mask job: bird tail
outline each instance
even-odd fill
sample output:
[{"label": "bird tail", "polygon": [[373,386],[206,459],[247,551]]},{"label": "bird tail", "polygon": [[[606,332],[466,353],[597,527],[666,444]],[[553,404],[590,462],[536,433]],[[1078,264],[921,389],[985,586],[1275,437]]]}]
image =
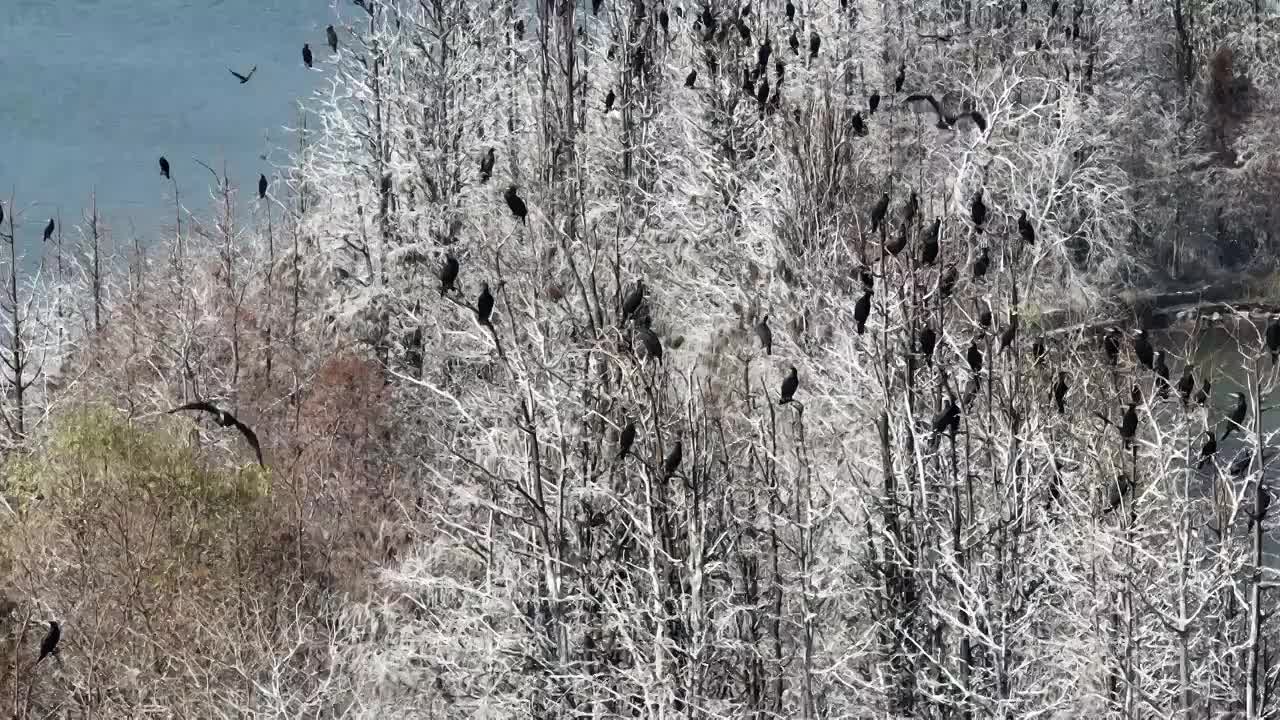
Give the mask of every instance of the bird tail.
[{"label": "bird tail", "polygon": [[1219,440],[1219,442],[1226,440],[1233,431],[1235,429],[1235,425],[1233,423],[1229,423],[1227,428]]}]

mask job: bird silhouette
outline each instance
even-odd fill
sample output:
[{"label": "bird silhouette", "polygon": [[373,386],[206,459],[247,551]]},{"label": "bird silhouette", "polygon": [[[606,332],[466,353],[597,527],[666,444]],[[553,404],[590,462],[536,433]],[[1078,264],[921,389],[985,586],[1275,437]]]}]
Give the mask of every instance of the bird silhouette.
[{"label": "bird silhouette", "polygon": [[1237,403],[1227,420],[1227,428],[1221,436],[1221,440],[1225,441],[1238,426],[1244,433],[1243,423],[1248,413],[1248,404],[1246,394],[1239,392],[1235,392],[1231,394],[1237,399]]},{"label": "bird silhouette", "polygon": [[873,207],[871,213],[871,232],[874,233],[880,228],[887,213],[890,200],[889,192],[885,192]]},{"label": "bird silhouette", "polygon": [[959,279],[957,270],[954,264],[949,264],[940,279],[939,284],[939,291],[943,300],[951,296]]},{"label": "bird silhouette", "polygon": [[785,7],[785,15],[787,22],[791,22],[794,20],[796,9],[792,1],[793,0],[787,0]]},{"label": "bird silhouette", "polygon": [[477,319],[480,325],[485,326],[492,327],[491,320],[491,316],[494,304],[494,299],[487,281],[482,286],[477,302]]},{"label": "bird silhouette", "polygon": [[790,36],[789,41],[789,45],[794,54],[798,56],[798,52],[800,44],[797,33],[793,30],[792,34]]},{"label": "bird silhouette", "polygon": [[1149,369],[1154,369],[1154,349],[1145,330],[1137,329],[1134,333],[1134,347],[1135,355],[1140,364]]},{"label": "bird silhouette", "polygon": [[1020,212],[1017,223],[1020,235],[1023,241],[1028,244],[1034,244],[1036,239],[1036,232],[1034,227],[1029,220],[1026,211],[1024,210]]},{"label": "bird silhouette", "polygon": [[932,360],[937,341],[937,334],[931,325],[925,325],[919,332],[917,336],[916,343],[917,352],[924,357],[926,364],[932,365]]},{"label": "bird silhouette", "polygon": [[932,418],[930,425],[932,432],[936,434],[946,432],[953,437],[958,430],[960,418],[960,410],[952,399],[949,397],[944,400],[942,409]]},{"label": "bird silhouette", "polygon": [[772,52],[772,48],[770,40],[766,38],[764,42],[759,47],[757,51],[757,68],[758,72],[763,72],[767,67],[769,58]]},{"label": "bird silhouette", "polygon": [[682,461],[682,442],[678,439],[673,446],[671,451],[666,457],[663,464],[664,480],[670,479],[675,473]]},{"label": "bird silhouette", "polygon": [[687,75],[684,83],[684,87],[689,88],[694,88],[696,83],[697,75],[697,69],[692,69]]},{"label": "bird silhouette", "polygon": [[984,132],[987,126],[985,118],[979,111],[971,111],[955,115],[951,115],[945,112],[940,102],[932,94],[911,94],[905,100],[906,104],[917,113],[923,113],[931,110],[936,116],[937,120],[936,126],[940,129],[950,130],[955,128],[956,124],[963,119],[967,119]]},{"label": "bird silhouette", "polygon": [[869,96],[868,103],[868,115],[873,115],[876,111],[880,103],[881,97],[878,92],[874,92]]},{"label": "bird silhouette", "polygon": [[820,35],[816,31],[811,33],[809,43],[809,55],[810,59],[816,58],[820,51],[821,41]]},{"label": "bird silhouette", "polygon": [[622,323],[624,323],[637,312],[644,298],[644,286],[643,279],[637,279],[635,286],[623,301],[622,310]]},{"label": "bird silhouette", "polygon": [[[1277,364],[1277,360],[1280,359],[1280,316],[1273,315],[1270,320],[1265,331],[1265,343],[1270,356],[1273,367]],[[0,220],[3,216],[2,211],[0,213]]]},{"label": "bird silhouette", "polygon": [[3,221],[5,216],[3,206],[4,205],[0,204],[0,223],[4,222]]},{"label": "bird silhouette", "polygon": [[518,195],[517,186],[511,185],[505,190],[504,195],[505,201],[512,213],[522,224],[526,224],[527,207],[523,199]]},{"label": "bird silhouette", "polygon": [[901,63],[900,64],[897,75],[895,77],[894,83],[895,93],[900,93],[905,83],[905,62]]},{"label": "bird silhouette", "polygon": [[1211,396],[1212,382],[1206,379],[1202,379],[1199,390],[1197,392],[1195,398],[1196,403],[1202,406],[1207,405]]},{"label": "bird silhouette", "polygon": [[1176,386],[1181,402],[1185,409],[1195,388],[1195,381],[1193,373],[1194,368],[1194,364],[1188,363],[1184,367]]},{"label": "bird silhouette", "polygon": [[162,176],[167,179],[171,179],[170,172],[170,165],[168,160],[164,156],[160,156],[159,161],[160,172]]},{"label": "bird silhouette", "polygon": [[1196,468],[1202,468],[1216,453],[1218,449],[1218,444],[1211,429],[1204,432],[1205,438],[1200,451],[1200,458]]},{"label": "bird silhouette", "polygon": [[485,155],[481,158],[479,171],[480,183],[486,183],[491,177],[493,168],[496,160],[494,147],[489,147]]},{"label": "bird silhouette", "polygon": [[908,244],[909,232],[909,227],[904,223],[899,226],[899,228],[895,238],[884,245],[885,250],[891,255],[897,257]]},{"label": "bird silhouette", "polygon": [[1155,358],[1154,369],[1157,376],[1159,397],[1163,399],[1168,397],[1170,386],[1170,370],[1167,364],[1165,350],[1160,350],[1155,352]]},{"label": "bird silhouette", "polygon": [[866,290],[860,297],[855,304],[854,315],[856,331],[859,335],[863,334],[871,309],[872,291]]},{"label": "bird silhouette", "polygon": [[610,89],[605,97],[604,106],[604,113],[607,114],[612,110],[616,97],[614,90]]},{"label": "bird silhouette", "polygon": [[1001,334],[1000,339],[999,352],[1001,353],[1007,348],[1013,345],[1016,339],[1018,328],[1018,317],[1017,313],[1011,313],[1008,324]]},{"label": "bird silhouette", "polygon": [[772,345],[772,332],[768,325],[768,315],[766,315],[754,326],[754,331],[767,355],[771,355]]},{"label": "bird silhouette", "polygon": [[756,101],[763,106],[768,102],[770,86],[767,77],[762,77],[756,91]]},{"label": "bird silhouette", "polygon": [[628,454],[634,442],[636,435],[636,428],[633,421],[629,421],[621,431],[619,435],[619,450],[617,454],[617,458],[622,458]]},{"label": "bird silhouette", "polygon": [[248,82],[256,70],[256,64],[246,74],[242,74],[232,69],[228,68],[229,72],[237,78],[240,84],[244,84]]},{"label": "bird silhouette", "polygon": [[664,8],[660,10],[658,18],[660,27],[664,35],[667,35],[669,30],[669,15],[666,9]]},{"label": "bird silhouette", "polygon": [[309,44],[304,44],[302,51],[302,56],[304,64],[307,68],[313,68],[313,56]]},{"label": "bird silhouette", "polygon": [[337,53],[338,49],[338,36],[335,29],[332,24],[331,24],[326,27],[326,36],[331,52]]},{"label": "bird silhouette", "polygon": [[932,266],[938,257],[940,249],[940,233],[926,232],[921,250],[921,263],[925,266]]},{"label": "bird silhouette", "polygon": [[989,249],[986,245],[980,247],[978,256],[973,263],[972,274],[975,280],[984,278],[989,268],[990,261],[989,256]]},{"label": "bird silhouette", "polygon": [[50,240],[55,230],[55,220],[51,217],[45,227],[43,233],[43,242]]},{"label": "bird silhouette", "polygon": [[656,333],[650,328],[645,326],[641,326],[637,329],[637,333],[646,352],[646,357],[661,363],[663,356],[663,347],[660,339]]},{"label": "bird silhouette", "polygon": [[1052,395],[1058,414],[1064,414],[1065,410],[1065,398],[1069,390],[1067,379],[1068,375],[1067,371],[1059,371],[1058,378],[1052,389]]},{"label": "bird silhouette", "polygon": [[1108,363],[1113,366],[1117,364],[1120,347],[1120,332],[1117,328],[1111,327],[1106,332],[1103,338],[1103,344],[1104,350]]},{"label": "bird silhouette", "polygon": [[265,175],[260,173],[260,177],[258,181],[258,193],[259,199],[265,199],[268,188],[268,181]]},{"label": "bird silhouette", "polygon": [[1047,351],[1043,335],[1038,335],[1033,342],[1032,350],[1033,358],[1033,364],[1039,367],[1047,353]]},{"label": "bird silhouette", "polygon": [[981,372],[983,364],[983,354],[981,350],[978,346],[976,341],[972,341],[966,352],[966,361],[971,370],[975,373]]},{"label": "bird silhouette", "polygon": [[975,193],[971,203],[971,219],[975,227],[977,233],[982,233],[987,215],[987,208],[983,198],[983,191],[980,187]]},{"label": "bird silhouette", "polygon": [[252,429],[228,412],[219,408],[214,404],[204,401],[194,401],[169,410],[169,414],[185,411],[198,411],[210,413],[213,417],[216,424],[222,428],[234,427],[243,435],[255,453],[259,465],[265,467],[258,438]]},{"label": "bird silhouette", "polygon": [[37,664],[49,655],[57,655],[59,651],[58,645],[61,637],[61,630],[58,622],[51,620],[46,634],[41,643],[39,656],[35,664]]},{"label": "bird silhouette", "polygon": [[786,404],[792,401],[799,385],[798,370],[793,366],[791,366],[787,375],[784,379],[781,385],[779,404]]},{"label": "bird silhouette", "polygon": [[440,296],[442,297],[451,289],[455,288],[455,282],[459,272],[459,261],[450,253],[446,253],[445,258],[439,270],[438,275],[440,283]]}]

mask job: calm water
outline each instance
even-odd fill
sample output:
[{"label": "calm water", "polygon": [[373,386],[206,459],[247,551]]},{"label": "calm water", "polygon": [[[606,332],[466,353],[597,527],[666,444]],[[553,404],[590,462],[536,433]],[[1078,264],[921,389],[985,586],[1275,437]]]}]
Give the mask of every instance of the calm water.
[{"label": "calm water", "polygon": [[[204,210],[212,176],[191,159],[198,158],[221,172],[224,162],[244,196],[256,192],[257,175],[285,162],[280,148],[295,143],[282,127],[296,124],[296,104],[322,82],[329,55],[323,28],[335,19],[329,0],[16,0],[0,3],[0,194],[8,214],[11,190],[22,213],[20,241],[28,250],[39,243],[39,232],[49,217],[61,215],[69,231],[96,190],[99,208],[122,243],[135,229],[144,238],[173,223],[173,187],[159,176],[158,156],[168,157],[184,206]],[[302,43],[311,43],[318,70],[308,72],[301,62]],[[245,72],[255,64],[259,67],[249,83],[241,85],[227,70]],[[351,21],[360,10],[344,2],[340,10]]]}]

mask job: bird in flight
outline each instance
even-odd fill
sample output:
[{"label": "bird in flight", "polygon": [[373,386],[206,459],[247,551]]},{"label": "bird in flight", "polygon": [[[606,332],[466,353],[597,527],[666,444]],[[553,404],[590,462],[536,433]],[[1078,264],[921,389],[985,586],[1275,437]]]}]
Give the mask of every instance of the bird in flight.
[{"label": "bird in flight", "polygon": [[258,438],[253,430],[236,418],[230,413],[210,403],[202,401],[196,401],[168,410],[170,414],[182,411],[202,411],[212,414],[216,423],[221,427],[234,427],[241,432],[253,449],[260,465],[265,467]]},{"label": "bird in flight", "polygon": [[48,631],[41,643],[41,649],[37,664],[47,656],[52,655],[57,655],[58,651],[58,644],[61,634],[60,627],[57,621],[50,621]]},{"label": "bird in flight", "polygon": [[244,84],[248,82],[256,70],[256,65],[250,69],[247,74],[242,74],[232,69],[228,68],[229,72],[235,76],[239,80],[240,84]]}]

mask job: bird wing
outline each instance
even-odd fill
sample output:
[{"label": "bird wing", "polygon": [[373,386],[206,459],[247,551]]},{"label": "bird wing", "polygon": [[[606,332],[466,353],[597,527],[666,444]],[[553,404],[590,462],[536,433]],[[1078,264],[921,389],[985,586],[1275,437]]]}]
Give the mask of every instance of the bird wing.
[{"label": "bird wing", "polygon": [[243,75],[234,70],[228,68],[229,72],[234,76],[242,83],[247,82],[248,78],[246,75]]},{"label": "bird wing", "polygon": [[217,406],[205,401],[197,401],[178,406],[166,412],[170,414],[181,411],[201,411],[210,413],[215,415],[222,411]]},{"label": "bird wing", "polygon": [[244,436],[255,452],[259,465],[265,467],[259,441],[255,432],[244,423],[233,417],[233,421],[236,427]]}]

